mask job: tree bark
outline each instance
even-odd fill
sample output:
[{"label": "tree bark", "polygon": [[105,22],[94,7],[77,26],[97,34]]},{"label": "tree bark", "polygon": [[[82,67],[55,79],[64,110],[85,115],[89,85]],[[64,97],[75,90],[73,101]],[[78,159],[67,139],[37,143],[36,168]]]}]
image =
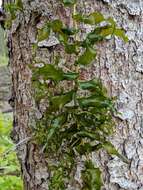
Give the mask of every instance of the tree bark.
[{"label": "tree bark", "polygon": [[[79,0],[78,9],[83,13],[88,13],[99,9],[105,15],[114,17],[118,25],[126,29],[129,37],[129,41],[126,45],[120,40],[116,38],[110,42],[101,44],[98,49],[98,57],[90,71],[89,75],[100,77],[109,90],[110,95],[117,96],[117,108],[122,114],[116,116],[116,133],[111,139],[117,149],[131,161],[130,165],[125,164],[118,157],[108,157],[105,152],[100,152],[98,155],[93,152],[92,157],[93,161],[102,168],[103,172],[104,185],[103,190],[143,190],[143,129],[142,131],[143,123],[143,66],[142,62],[143,58],[142,36],[143,26],[143,3],[140,1],[122,0],[109,1],[111,0],[91,0],[85,1]],[[12,71],[12,91],[11,104],[14,110],[13,140],[17,143],[32,136],[31,129],[35,126],[36,118],[40,117],[41,111],[39,107],[37,109],[33,96],[31,81],[31,72],[28,65],[32,63],[32,45],[35,41],[38,26],[47,19],[50,20],[54,18],[62,18],[66,22],[70,24],[68,15],[70,10],[63,11],[59,1],[51,0],[39,0],[35,1],[23,0],[24,7],[24,11],[17,14],[17,18],[13,22],[11,30],[8,32],[9,40],[9,46],[10,64]],[[20,161],[24,183],[24,190],[48,190],[49,171],[47,165],[48,159],[40,152],[40,148],[34,141],[26,140],[17,148],[18,157]],[[51,59],[51,49],[57,45],[54,40],[47,48],[45,44],[40,45],[36,57],[49,63]],[[73,186],[66,189],[74,189],[78,190],[79,188],[75,183]]]}]

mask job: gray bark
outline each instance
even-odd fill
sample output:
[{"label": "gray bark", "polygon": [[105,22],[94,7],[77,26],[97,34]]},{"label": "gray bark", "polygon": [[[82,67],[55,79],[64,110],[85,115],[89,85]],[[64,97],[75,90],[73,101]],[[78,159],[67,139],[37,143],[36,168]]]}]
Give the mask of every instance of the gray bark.
[{"label": "gray bark", "polygon": [[[110,42],[101,44],[98,50],[98,57],[93,67],[90,71],[89,75],[98,76],[103,80],[104,84],[108,87],[110,95],[117,96],[118,101],[117,106],[122,115],[116,115],[116,132],[111,139],[117,149],[131,161],[129,166],[116,157],[109,158],[105,152],[102,152],[98,155],[94,153],[92,154],[92,158],[102,169],[104,173],[104,190],[143,190],[143,129],[142,131],[143,123],[143,64],[142,66],[143,54],[142,40],[143,36],[143,3],[138,0],[116,0],[112,1],[108,0],[95,0],[81,1],[79,2],[79,8],[81,12],[86,13],[97,10],[101,10],[105,15],[114,17],[117,21],[118,25],[126,29],[129,37],[129,43],[125,44],[119,39],[115,39]],[[35,118],[39,116],[40,111],[35,105],[31,85],[31,72],[27,64],[32,64],[32,44],[35,40],[38,23],[47,19],[51,19],[59,17],[63,19],[65,22],[70,23],[70,20],[66,16],[70,11],[64,12],[57,1],[40,0],[32,1],[24,0],[24,12],[17,15],[17,19],[15,20],[9,33],[10,63],[12,70],[12,80],[13,84],[12,93],[12,103],[14,110],[14,123],[13,136],[16,143],[32,135],[31,133],[31,129],[35,124]],[[48,184],[49,174],[47,166],[47,160],[44,155],[40,153],[38,145],[35,142],[27,141],[23,144],[17,150],[21,165],[24,182],[25,186],[25,190],[48,190]],[[36,56],[50,63],[51,54],[48,49],[43,48],[43,43]],[[57,42],[51,42],[53,43],[47,46],[53,46]],[[76,185],[72,188],[78,190]]]}]

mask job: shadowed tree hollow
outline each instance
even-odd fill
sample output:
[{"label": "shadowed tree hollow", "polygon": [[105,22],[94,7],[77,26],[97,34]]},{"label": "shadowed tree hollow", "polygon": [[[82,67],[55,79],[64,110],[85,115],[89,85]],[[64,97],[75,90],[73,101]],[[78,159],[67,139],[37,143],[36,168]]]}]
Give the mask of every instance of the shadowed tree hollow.
[{"label": "shadowed tree hollow", "polygon": [[[129,38],[129,42],[125,44],[123,41],[115,37],[109,42],[104,41],[98,45],[97,56],[92,68],[86,69],[82,68],[82,78],[89,79],[94,76],[101,79],[103,83],[107,88],[109,96],[117,97],[116,105],[117,109],[121,114],[114,115],[116,126],[116,130],[112,138],[110,139],[120,153],[125,156],[130,160],[130,164],[124,163],[121,159],[116,156],[110,156],[104,151],[99,151],[99,153],[93,151],[90,156],[92,160],[102,171],[103,185],[103,189],[108,190],[143,190],[143,171],[142,167],[143,161],[143,133],[142,129],[143,121],[143,96],[142,92],[143,86],[143,67],[142,63],[143,55],[142,41],[143,19],[143,3],[140,1],[124,0],[120,1],[94,0],[82,1],[78,0],[77,11],[85,15],[95,11],[99,11],[107,17],[112,16],[116,21],[117,25],[125,29]],[[70,57],[63,54],[63,49],[57,40],[54,35],[47,41],[40,41],[37,48],[33,50],[37,37],[37,32],[43,25],[47,21],[58,19],[62,20],[65,25],[72,27],[74,23],[70,15],[72,15],[70,7],[64,8],[60,1],[39,0],[35,1],[23,0],[21,5],[18,6],[22,9],[13,14],[14,8],[8,9],[13,17],[6,21],[10,30],[7,30],[10,64],[12,79],[12,91],[10,103],[13,108],[14,117],[12,137],[15,143],[19,143],[17,149],[17,153],[21,166],[22,175],[24,182],[24,190],[46,190],[50,189],[50,179],[52,175],[50,166],[51,162],[59,162],[58,157],[50,158],[50,154],[45,154],[44,147],[39,145],[33,138],[33,130],[37,125],[37,120],[41,119],[45,110],[49,103],[43,99],[38,105],[35,99],[34,93],[37,89],[33,87],[31,66],[33,63],[33,53],[40,67],[43,62],[53,63],[54,51],[60,52],[64,58],[63,62],[69,62]],[[76,159],[77,165],[73,172],[69,181],[66,181],[66,187],[62,187],[62,182],[60,188],[53,187],[53,190],[60,189],[78,190],[83,189],[82,185],[81,170],[83,169],[82,160]],[[61,176],[59,171],[57,178],[52,180],[57,182]],[[91,30],[89,26],[83,27],[83,31]],[[6,7],[7,1],[3,1],[3,6]]]}]

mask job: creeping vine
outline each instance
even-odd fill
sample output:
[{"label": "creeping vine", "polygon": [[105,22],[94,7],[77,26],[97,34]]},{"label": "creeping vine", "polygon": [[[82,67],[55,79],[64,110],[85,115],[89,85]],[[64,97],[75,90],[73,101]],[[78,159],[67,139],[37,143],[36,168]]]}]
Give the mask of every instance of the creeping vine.
[{"label": "creeping vine", "polygon": [[[101,173],[99,168],[95,166],[90,158],[90,154],[94,151],[104,148],[110,155],[116,155],[127,163],[127,159],[117,151],[112,143],[108,141],[108,137],[114,132],[114,127],[113,114],[116,110],[114,104],[114,98],[109,97],[106,89],[100,80],[95,77],[88,80],[82,76],[82,69],[89,67],[96,58],[97,51],[96,49],[98,44],[115,36],[120,38],[127,43],[128,39],[123,29],[117,27],[116,22],[111,17],[106,18],[99,12],[95,12],[85,15],[76,12],[76,0],[62,0],[63,5],[71,7],[73,11],[72,20],[73,18],[73,27],[66,26],[62,21],[58,19],[46,22],[37,32],[37,44],[33,46],[38,48],[38,43],[48,39],[52,33],[58,40],[60,45],[64,48],[64,52],[62,55],[66,55],[70,56],[70,60],[64,66],[62,61],[63,57],[60,55],[54,57],[54,62],[51,64],[47,63],[43,63],[42,67],[36,67],[37,63],[34,59],[36,64],[31,67],[33,73],[32,80],[35,100],[38,105],[44,98],[46,101],[47,107],[44,112],[42,118],[36,121],[36,126],[34,130],[35,137],[39,144],[43,146],[43,150],[50,158],[58,158],[55,162],[48,165],[51,172],[50,177],[49,190],[62,190],[67,189],[68,181],[73,179],[76,172],[76,164],[79,159],[84,163],[83,169],[81,173],[82,183],[81,190],[100,190],[102,185]],[[83,33],[81,25],[91,25],[91,31]],[[9,8],[10,14],[13,9]],[[19,7],[23,8],[21,3]]]}]

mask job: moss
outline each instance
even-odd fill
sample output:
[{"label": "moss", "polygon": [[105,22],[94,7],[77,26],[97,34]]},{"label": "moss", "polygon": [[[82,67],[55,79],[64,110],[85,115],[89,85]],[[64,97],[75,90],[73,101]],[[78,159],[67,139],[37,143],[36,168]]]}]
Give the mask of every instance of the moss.
[{"label": "moss", "polygon": [[[75,5],[76,1],[68,1],[70,6],[74,4],[73,28],[69,28],[66,26],[59,20],[50,21],[45,23],[38,33],[37,42],[42,41],[47,39],[51,31],[54,33],[65,50],[65,54],[70,54],[76,61],[72,63],[65,63],[74,66],[75,69],[68,72],[61,68],[60,63],[60,58],[56,61],[56,65],[45,63],[43,67],[33,67],[33,84],[35,94],[34,95],[37,106],[40,106],[41,102],[43,99],[47,102],[47,106],[42,118],[43,119],[37,120],[37,125],[34,131],[37,142],[43,147],[43,151],[48,155],[48,159],[55,160],[49,166],[51,173],[50,183],[49,185],[51,190],[62,190],[66,189],[67,181],[69,182],[75,175],[77,157],[81,159],[83,155],[87,157],[89,156],[91,152],[104,148],[109,154],[121,157],[113,145],[107,140],[114,130],[114,124],[112,115],[116,111],[114,107],[114,99],[108,96],[107,91],[100,80],[95,78],[88,80],[81,80],[80,72],[83,67],[89,67],[95,59],[96,55],[96,44],[104,40],[108,37],[115,35],[123,39],[127,39],[123,30],[117,28],[115,21],[113,19],[105,18],[102,14],[97,12],[86,15],[75,14]],[[87,160],[85,163],[85,167],[82,172],[83,188],[85,190],[100,190],[102,185],[101,174],[100,169],[94,166],[91,160]],[[93,30],[85,35],[86,37],[83,41],[79,38],[82,31],[79,22],[86,24],[90,24],[94,26]],[[104,21],[108,22],[106,26],[99,26],[98,24]],[[67,87],[66,89],[59,85],[63,80]],[[42,84],[39,83],[39,79],[42,80]]]}]

